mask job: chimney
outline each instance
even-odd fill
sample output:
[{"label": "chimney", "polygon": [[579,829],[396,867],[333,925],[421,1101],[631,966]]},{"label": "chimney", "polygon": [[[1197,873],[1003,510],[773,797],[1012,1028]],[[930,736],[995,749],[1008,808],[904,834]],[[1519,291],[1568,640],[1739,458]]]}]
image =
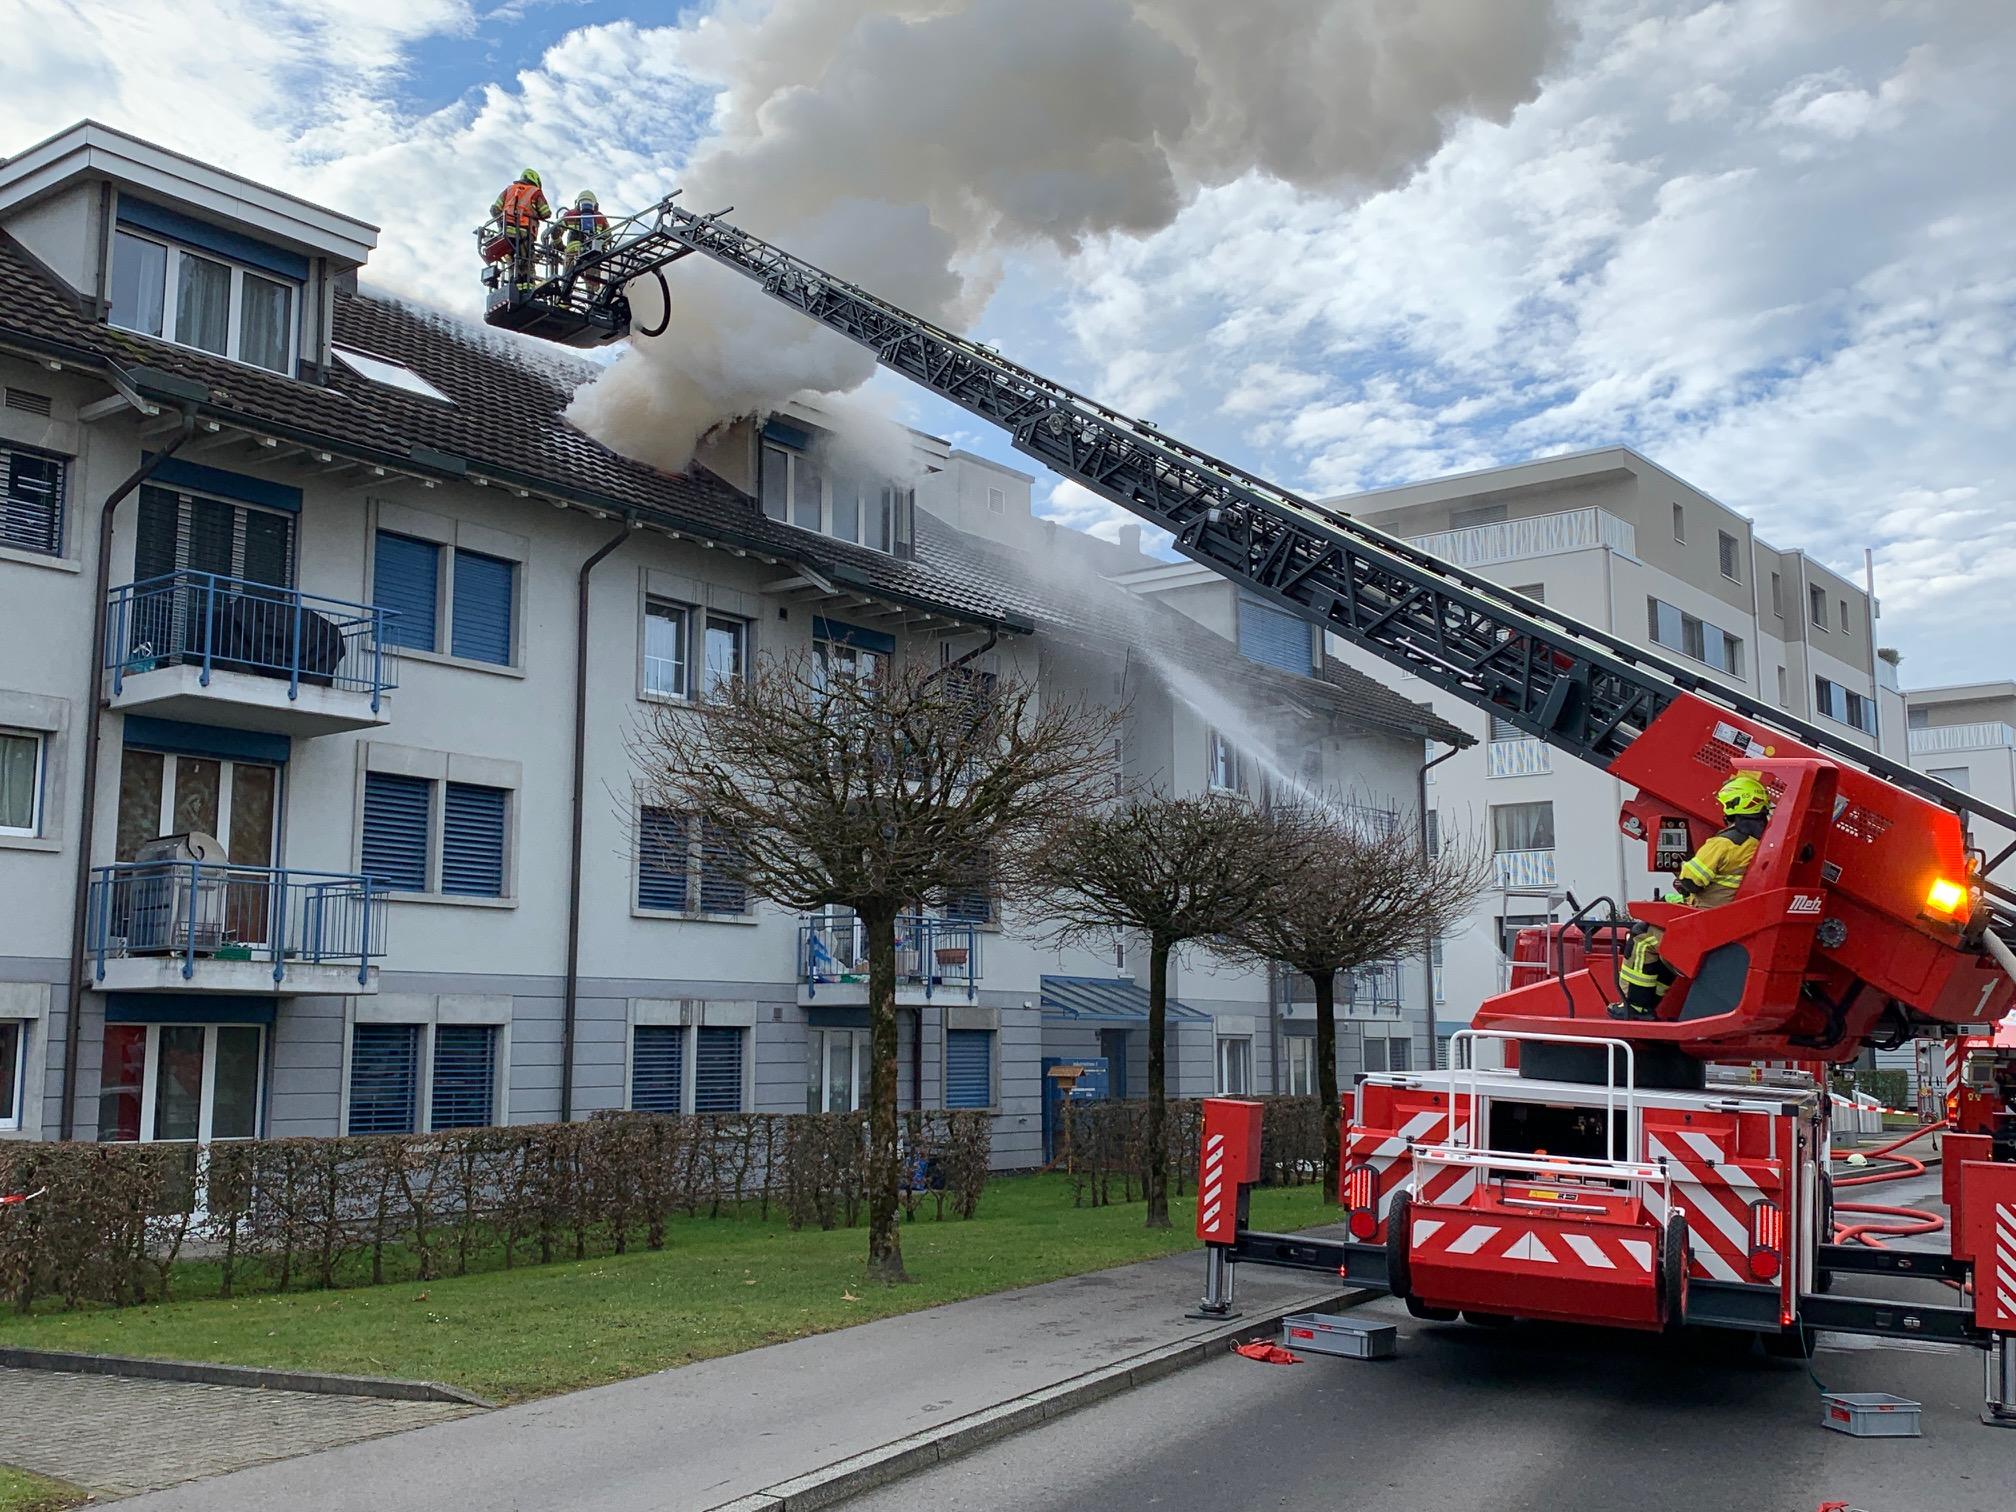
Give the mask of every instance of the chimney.
[{"label": "chimney", "polygon": [[1122,524],[1118,533],[1118,543],[1121,549],[1129,555],[1138,556],[1142,551],[1142,526],[1138,523],[1131,523]]}]

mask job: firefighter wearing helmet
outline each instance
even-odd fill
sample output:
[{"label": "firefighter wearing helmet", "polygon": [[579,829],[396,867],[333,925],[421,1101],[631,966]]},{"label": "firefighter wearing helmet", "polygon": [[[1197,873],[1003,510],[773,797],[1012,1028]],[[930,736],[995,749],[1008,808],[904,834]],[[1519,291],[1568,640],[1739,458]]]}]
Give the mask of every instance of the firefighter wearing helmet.
[{"label": "firefighter wearing helmet", "polygon": [[[1759,776],[1752,772],[1734,772],[1715,794],[1727,823],[1681,865],[1674,888],[1665,895],[1664,902],[1711,909],[1733,899],[1757,851],[1772,806],[1769,791]],[[1633,933],[1618,974],[1624,1000],[1608,1007],[1611,1018],[1652,1020],[1677,974],[1660,957],[1661,930],[1641,924]]]},{"label": "firefighter wearing helmet", "polygon": [[528,166],[493,202],[491,214],[502,234],[511,241],[514,276],[520,283],[531,279],[540,225],[551,218],[552,210],[544,194],[539,173]]},{"label": "firefighter wearing helmet", "polygon": [[610,220],[599,210],[599,200],[593,191],[583,190],[575,198],[571,206],[559,215],[549,233],[549,238],[562,255],[564,271],[571,272],[577,260],[585,253],[605,251],[612,243]]}]

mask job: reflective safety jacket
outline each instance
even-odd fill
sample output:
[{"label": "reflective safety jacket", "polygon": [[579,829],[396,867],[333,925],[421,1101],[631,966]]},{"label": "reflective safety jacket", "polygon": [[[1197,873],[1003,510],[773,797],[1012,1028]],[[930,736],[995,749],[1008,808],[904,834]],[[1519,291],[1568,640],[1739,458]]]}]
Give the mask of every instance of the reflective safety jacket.
[{"label": "reflective safety jacket", "polygon": [[597,210],[585,210],[574,206],[562,212],[554,228],[553,237],[573,250],[599,251],[608,246],[612,240],[608,217]]},{"label": "reflective safety jacket", "polygon": [[508,230],[522,231],[550,217],[551,209],[540,187],[521,180],[517,180],[508,185],[493,204],[492,213]]},{"label": "reflective safety jacket", "polygon": [[1756,853],[1764,826],[1764,816],[1746,816],[1736,819],[1701,845],[1681,866],[1675,889],[1692,907],[1713,908],[1733,899]]}]

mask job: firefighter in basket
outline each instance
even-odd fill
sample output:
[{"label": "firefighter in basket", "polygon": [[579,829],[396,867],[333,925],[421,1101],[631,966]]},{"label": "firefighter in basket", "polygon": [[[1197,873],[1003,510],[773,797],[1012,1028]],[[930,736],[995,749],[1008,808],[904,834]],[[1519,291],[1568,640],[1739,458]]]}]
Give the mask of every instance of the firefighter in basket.
[{"label": "firefighter in basket", "polygon": [[[593,191],[583,190],[575,198],[572,204],[556,218],[548,234],[550,242],[560,255],[563,273],[571,273],[578,259],[585,254],[606,251],[614,240],[609,218],[600,211],[598,198]],[[591,275],[585,280],[593,286],[600,282]]]},{"label": "firefighter in basket", "polygon": [[[1674,888],[1665,894],[1664,902],[1711,909],[1731,900],[1736,894],[1758,849],[1771,809],[1770,793],[1756,773],[1737,771],[1725,781],[1715,796],[1728,823],[1681,865]],[[1677,975],[1659,954],[1664,931],[1641,922],[1634,927],[1618,975],[1624,1001],[1609,1005],[1608,1014],[1617,1019],[1649,1020],[1658,1017],[1658,1009]]]},{"label": "firefighter in basket", "polygon": [[491,213],[501,235],[509,241],[514,282],[529,282],[534,274],[534,262],[538,247],[540,224],[551,219],[552,209],[544,194],[539,173],[529,166],[492,202]]}]

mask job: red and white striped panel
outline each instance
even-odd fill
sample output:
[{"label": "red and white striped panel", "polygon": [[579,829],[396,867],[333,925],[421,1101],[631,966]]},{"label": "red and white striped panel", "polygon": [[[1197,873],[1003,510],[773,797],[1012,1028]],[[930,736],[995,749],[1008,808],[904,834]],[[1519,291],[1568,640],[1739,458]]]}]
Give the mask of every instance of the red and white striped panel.
[{"label": "red and white striped panel", "polygon": [[1209,1242],[1230,1242],[1236,1235],[1236,1224],[1223,1221],[1227,1216],[1226,1137],[1223,1133],[1206,1133],[1200,1168],[1198,1233]]},{"label": "red and white striped panel", "polygon": [[1992,1291],[1999,1316],[1984,1320],[1988,1326],[2016,1331],[2016,1204],[1998,1203],[1995,1208],[1992,1232]]},{"label": "red and white striped panel", "polygon": [[[1665,1159],[1674,1178],[1674,1197],[1687,1215],[1693,1262],[1690,1273],[1714,1280],[1747,1282],[1754,1279],[1749,1272],[1751,1204],[1767,1195],[1758,1182],[1742,1168],[1726,1161],[1722,1147],[1712,1136],[1691,1130],[1647,1129],[1646,1146],[1648,1159]],[[1667,1218],[1664,1194],[1657,1184],[1647,1183],[1645,1202],[1647,1211],[1663,1226]]]},{"label": "red and white striped panel", "polygon": [[1594,1272],[1617,1272],[1619,1277],[1650,1274],[1654,1263],[1654,1243],[1648,1238],[1622,1237],[1600,1226],[1590,1226],[1586,1232],[1540,1234],[1506,1220],[1454,1219],[1420,1215],[1412,1219],[1409,1252],[1426,1258],[1441,1254],[1527,1262],[1540,1266],[1579,1266]]},{"label": "red and white striped panel", "polygon": [[[1411,1144],[1442,1140],[1446,1135],[1448,1117],[1443,1110],[1431,1109],[1415,1113],[1390,1135],[1367,1131],[1354,1134],[1348,1144],[1346,1166],[1367,1165],[1377,1174],[1379,1186],[1378,1215],[1382,1223],[1386,1220],[1394,1193],[1406,1185],[1412,1174]],[[1475,1171],[1440,1168],[1428,1184],[1435,1194],[1423,1200],[1459,1201],[1475,1187]],[[1466,1122],[1457,1124],[1454,1139],[1466,1138],[1469,1127]]]}]

